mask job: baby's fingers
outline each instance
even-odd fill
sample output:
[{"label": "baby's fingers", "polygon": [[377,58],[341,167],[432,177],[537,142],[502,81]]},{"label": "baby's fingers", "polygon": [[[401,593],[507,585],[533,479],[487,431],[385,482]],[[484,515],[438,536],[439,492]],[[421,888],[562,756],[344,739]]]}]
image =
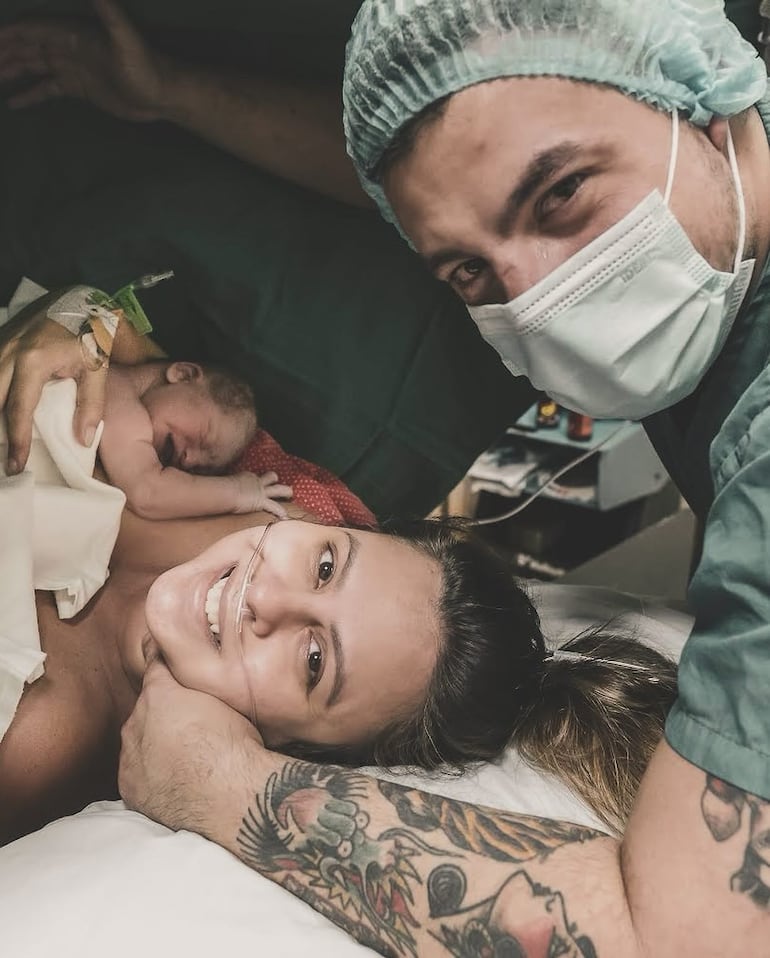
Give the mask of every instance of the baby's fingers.
[{"label": "baby's fingers", "polygon": [[272,471],[268,471],[258,476],[260,481],[265,488],[272,485],[278,481],[278,477],[276,472]]},{"label": "baby's fingers", "polygon": [[287,511],[281,504],[270,499],[266,499],[263,505],[263,511],[267,512],[275,516],[279,519],[283,519],[287,518]]},{"label": "baby's fingers", "polygon": [[264,490],[266,495],[273,499],[291,500],[293,496],[292,486],[275,483],[264,486]]}]

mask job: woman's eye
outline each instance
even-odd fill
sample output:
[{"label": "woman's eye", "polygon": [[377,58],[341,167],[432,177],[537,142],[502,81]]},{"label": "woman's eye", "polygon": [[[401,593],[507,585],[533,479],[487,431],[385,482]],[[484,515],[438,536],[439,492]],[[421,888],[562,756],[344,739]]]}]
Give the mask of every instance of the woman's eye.
[{"label": "woman's eye", "polygon": [[309,676],[309,687],[312,688],[318,683],[323,670],[323,652],[318,642],[312,637],[308,645],[307,660]]},{"label": "woman's eye", "polygon": [[327,582],[332,576],[334,572],[334,554],[328,545],[322,553],[319,560],[318,571],[318,577],[320,582]]},{"label": "woman's eye", "polygon": [[452,284],[460,288],[467,286],[473,282],[482,273],[485,268],[485,263],[482,259],[476,258],[464,262],[458,265],[451,273],[449,280]]}]

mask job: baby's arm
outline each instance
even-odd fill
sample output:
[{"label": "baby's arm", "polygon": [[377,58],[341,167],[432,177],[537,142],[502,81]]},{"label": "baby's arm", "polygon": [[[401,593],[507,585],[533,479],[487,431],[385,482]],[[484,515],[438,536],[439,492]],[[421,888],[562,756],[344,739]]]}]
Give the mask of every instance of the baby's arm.
[{"label": "baby's arm", "polygon": [[284,507],[272,500],[291,497],[290,487],[278,485],[274,473],[259,477],[248,473],[226,476],[200,476],[162,465],[152,443],[152,427],[148,414],[140,402],[108,405],[104,431],[99,449],[101,461],[110,482],[124,491],[129,509],[145,519],[165,519],[251,512],[263,509],[281,517],[286,515]]}]

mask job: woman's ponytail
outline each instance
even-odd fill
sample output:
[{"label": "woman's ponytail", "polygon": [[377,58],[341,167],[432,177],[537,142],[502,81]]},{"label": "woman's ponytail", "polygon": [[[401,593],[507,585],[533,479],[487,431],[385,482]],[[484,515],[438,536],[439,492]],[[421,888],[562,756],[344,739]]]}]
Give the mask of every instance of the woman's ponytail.
[{"label": "woman's ponytail", "polygon": [[663,733],[664,721],[676,695],[676,666],[658,652],[636,640],[596,630],[573,639],[544,662],[540,676],[530,689],[527,703],[517,721],[511,742],[529,764],[555,775],[569,784],[613,831],[621,833],[631,809],[642,776]]}]

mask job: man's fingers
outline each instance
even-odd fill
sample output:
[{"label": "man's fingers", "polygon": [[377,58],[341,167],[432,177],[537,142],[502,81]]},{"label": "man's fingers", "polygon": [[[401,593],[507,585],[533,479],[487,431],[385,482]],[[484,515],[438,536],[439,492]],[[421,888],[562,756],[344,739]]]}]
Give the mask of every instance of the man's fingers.
[{"label": "man's fingers", "polygon": [[16,24],[0,27],[0,57],[13,57],[25,53],[32,48],[39,45],[42,39],[41,34],[41,27],[43,33],[47,32],[45,26],[28,22],[21,22]]},{"label": "man's fingers", "polygon": [[76,409],[73,427],[77,438],[83,445],[89,446],[93,440],[96,429],[103,417],[107,374],[107,366],[100,369],[83,373],[78,382]]},{"label": "man's fingers", "polygon": [[38,47],[32,46],[20,50],[6,51],[0,48],[0,82],[8,82],[36,75],[40,76],[46,73],[46,67]]},{"label": "man's fingers", "polygon": [[19,93],[8,98],[6,102],[8,107],[12,109],[21,109],[41,103],[64,95],[61,87],[56,79],[50,77]]},{"label": "man's fingers", "polygon": [[62,59],[68,56],[71,58],[83,33],[83,27],[75,28],[71,22],[46,21],[46,22],[20,24],[14,27],[0,29],[0,63],[5,67],[15,66],[20,72],[47,72],[51,65],[51,57]]},{"label": "man's fingers", "polygon": [[143,691],[149,688],[154,688],[164,686],[172,686],[174,687],[179,686],[162,657],[158,654],[151,657],[145,670],[142,685]]},{"label": "man's fingers", "polygon": [[121,8],[111,0],[92,0],[93,7],[99,19],[115,45],[120,46],[130,43],[142,43],[140,36]]}]

